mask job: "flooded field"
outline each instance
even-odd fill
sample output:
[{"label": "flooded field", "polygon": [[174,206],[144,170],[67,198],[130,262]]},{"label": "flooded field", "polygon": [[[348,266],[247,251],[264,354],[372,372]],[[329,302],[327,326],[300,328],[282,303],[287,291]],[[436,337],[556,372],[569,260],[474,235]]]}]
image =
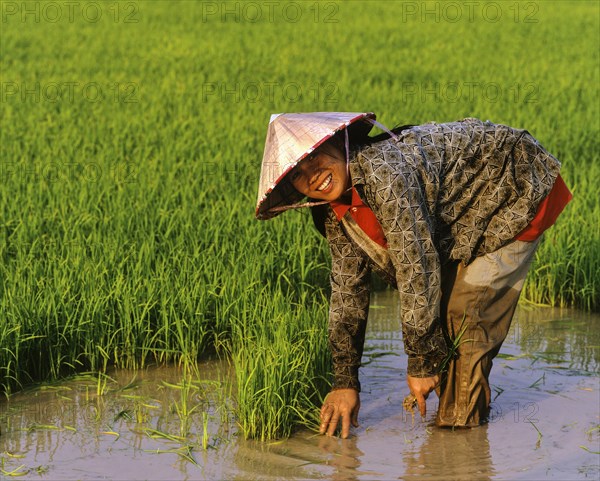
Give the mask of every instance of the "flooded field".
[{"label": "flooded field", "polygon": [[370,480],[406,479],[413,480],[596,479],[600,478],[600,390],[598,374],[600,347],[600,316],[569,310],[519,307],[510,334],[492,368],[493,414],[490,424],[475,429],[454,431],[431,426],[435,413],[435,396],[429,398],[427,419],[413,418],[402,411],[402,402],[408,391],[405,381],[406,358],[402,349],[395,292],[373,293],[368,337],[361,373],[363,388],[360,424],[350,439],[327,438],[304,430],[285,441],[266,443],[242,440],[237,434],[231,399],[233,375],[227,363],[212,361],[199,365],[200,377],[186,375],[178,368],[163,368],[138,372],[118,371],[105,376],[83,376],[58,384],[35,388],[0,401],[0,465],[3,476],[43,480],[108,479],[120,480],[225,479],[249,480],[302,479]]}]

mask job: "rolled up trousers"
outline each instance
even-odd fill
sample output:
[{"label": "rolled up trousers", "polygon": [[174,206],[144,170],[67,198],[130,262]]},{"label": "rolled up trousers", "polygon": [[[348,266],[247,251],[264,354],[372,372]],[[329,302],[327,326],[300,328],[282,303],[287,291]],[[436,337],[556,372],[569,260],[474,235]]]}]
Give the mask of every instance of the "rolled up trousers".
[{"label": "rolled up trousers", "polygon": [[450,360],[441,375],[441,384],[438,390],[439,404],[436,420],[437,426],[469,427],[479,425],[488,419],[491,397],[489,379],[492,363],[508,333],[525,279],[540,239],[532,242],[514,241],[496,251],[477,258],[467,266],[459,262],[450,263],[442,268],[442,287],[441,318],[449,342],[454,341],[458,346],[454,356]]}]

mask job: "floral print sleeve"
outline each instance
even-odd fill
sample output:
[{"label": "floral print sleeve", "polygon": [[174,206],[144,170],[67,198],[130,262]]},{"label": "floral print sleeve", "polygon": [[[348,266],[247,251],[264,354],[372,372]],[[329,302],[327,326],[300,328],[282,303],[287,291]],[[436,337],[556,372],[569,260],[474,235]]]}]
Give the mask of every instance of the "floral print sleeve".
[{"label": "floral print sleeve", "polygon": [[[388,243],[388,251],[395,269],[397,287],[399,292],[404,346],[408,357],[408,375],[416,377],[429,377],[438,372],[443,359],[448,352],[440,321],[441,276],[439,255],[434,243],[433,231],[435,222],[430,216],[418,173],[402,162],[397,165],[391,162],[379,164],[376,169],[363,171],[366,177],[378,179],[372,184],[378,186],[369,192],[372,210],[377,213]],[[365,161],[364,166],[374,165]]]},{"label": "floral print sleeve", "polygon": [[328,331],[330,348],[333,360],[334,382],[333,389],[348,388],[360,389],[358,374],[363,350],[369,304],[371,269],[369,259],[357,249],[347,238],[331,211],[326,223],[326,233],[330,248],[332,261],[331,282],[330,314]]}]

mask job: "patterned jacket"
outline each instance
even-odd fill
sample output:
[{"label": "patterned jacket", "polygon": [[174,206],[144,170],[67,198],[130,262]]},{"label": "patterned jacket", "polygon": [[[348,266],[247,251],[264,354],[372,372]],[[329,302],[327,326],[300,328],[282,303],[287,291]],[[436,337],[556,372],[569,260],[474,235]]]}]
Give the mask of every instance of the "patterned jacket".
[{"label": "patterned jacket", "polygon": [[[476,257],[494,251],[508,243],[531,221],[541,200],[549,193],[560,170],[560,162],[547,152],[527,131],[469,118],[460,121],[440,124],[432,123],[413,127],[401,132],[397,141],[389,139],[351,151],[349,166],[353,184],[364,203],[372,209],[387,239],[389,257],[395,271],[395,279],[390,279],[399,292],[404,345],[408,358],[408,374],[417,377],[431,376],[437,372],[447,350],[439,319],[441,265],[450,260],[460,260],[466,265]],[[370,291],[370,275],[374,264],[365,251],[348,234],[331,209],[327,207],[325,230],[332,256],[329,340],[334,366],[334,389],[352,387],[360,390],[358,375],[365,335]]]}]

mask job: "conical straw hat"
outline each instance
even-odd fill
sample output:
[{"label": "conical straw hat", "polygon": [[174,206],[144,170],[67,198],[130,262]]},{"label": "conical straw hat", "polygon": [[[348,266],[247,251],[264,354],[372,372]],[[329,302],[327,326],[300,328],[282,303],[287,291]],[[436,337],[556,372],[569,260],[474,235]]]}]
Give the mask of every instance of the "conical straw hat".
[{"label": "conical straw hat", "polygon": [[279,214],[281,210],[274,211],[270,209],[299,202],[304,196],[295,190],[285,177],[298,163],[320,145],[340,131],[347,127],[349,136],[356,135],[366,136],[372,128],[372,124],[366,118],[375,119],[374,113],[324,112],[312,113],[285,113],[272,115],[268,127],[260,177],[255,217],[262,220],[272,218]]}]

